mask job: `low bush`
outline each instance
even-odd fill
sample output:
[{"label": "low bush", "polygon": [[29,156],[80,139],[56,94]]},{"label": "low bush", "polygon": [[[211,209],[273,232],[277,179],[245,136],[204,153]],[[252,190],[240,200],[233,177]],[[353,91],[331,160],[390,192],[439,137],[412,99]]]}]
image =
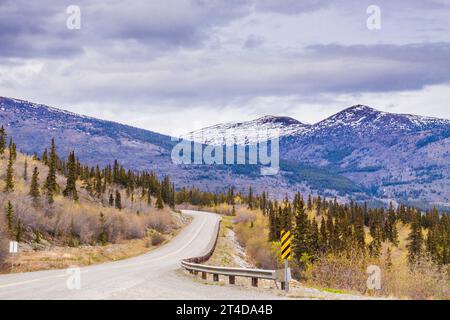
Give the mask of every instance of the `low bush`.
[{"label": "low bush", "polygon": [[159,233],[155,233],[151,238],[151,242],[152,246],[156,246],[164,242],[165,241],[165,237],[161,234]]}]

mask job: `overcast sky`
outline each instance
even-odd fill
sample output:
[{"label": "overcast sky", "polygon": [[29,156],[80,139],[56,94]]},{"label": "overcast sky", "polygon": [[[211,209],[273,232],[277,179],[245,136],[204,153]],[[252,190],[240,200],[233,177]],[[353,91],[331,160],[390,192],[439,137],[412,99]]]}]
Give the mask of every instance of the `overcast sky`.
[{"label": "overcast sky", "polygon": [[[220,122],[248,120],[267,115],[290,116],[307,123],[314,123],[346,107],[356,104],[365,104],[381,110],[450,118],[450,0],[367,1],[363,0],[206,0],[78,1],[48,1],[0,0],[0,95],[29,100],[104,119],[112,120],[167,134],[177,134]],[[381,8],[381,30],[369,30],[366,23],[369,16],[366,9],[373,3]],[[74,4],[81,8],[81,29],[67,29],[67,6]]]}]

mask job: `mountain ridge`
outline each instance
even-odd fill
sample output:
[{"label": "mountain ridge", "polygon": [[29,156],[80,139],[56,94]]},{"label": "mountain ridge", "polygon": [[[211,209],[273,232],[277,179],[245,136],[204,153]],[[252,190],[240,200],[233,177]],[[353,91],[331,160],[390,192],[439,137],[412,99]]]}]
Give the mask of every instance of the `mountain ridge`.
[{"label": "mountain ridge", "polygon": [[[237,122],[220,126],[220,131],[207,131],[218,127],[214,126],[202,132],[208,143],[215,142],[222,144],[224,135],[230,130],[230,137],[237,124],[239,130],[235,142],[253,143],[253,129],[259,129],[263,137],[273,137],[281,131],[280,146],[280,173],[275,176],[260,176],[258,166],[252,165],[176,165],[171,160],[171,151],[176,142],[166,135],[110,121],[102,120],[18,99],[0,97],[0,121],[27,154],[44,152],[36,147],[54,137],[62,155],[66,155],[74,148],[81,160],[88,164],[109,164],[116,158],[123,166],[136,170],[152,170],[159,175],[170,174],[177,186],[195,186],[208,191],[221,191],[229,187],[244,191],[251,185],[255,192],[267,191],[275,197],[282,198],[287,194],[291,195],[295,192],[321,194],[330,197],[336,196],[343,201],[354,199],[360,201],[373,199],[386,203],[391,200],[404,203],[414,202],[422,206],[438,205],[450,207],[450,191],[448,187],[450,180],[450,120],[410,115],[399,115],[382,112],[366,106],[352,106],[314,125],[305,124],[288,117],[265,116],[249,122]],[[341,119],[342,125],[335,118]]]}]

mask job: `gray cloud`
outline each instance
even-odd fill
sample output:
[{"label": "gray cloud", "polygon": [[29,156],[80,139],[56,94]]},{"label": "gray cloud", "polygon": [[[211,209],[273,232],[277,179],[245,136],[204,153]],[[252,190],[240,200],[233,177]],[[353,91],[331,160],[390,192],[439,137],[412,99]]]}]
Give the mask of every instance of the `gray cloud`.
[{"label": "gray cloud", "polygon": [[[382,7],[383,27],[378,33],[365,29],[366,6],[373,3],[368,0],[306,1],[288,0],[200,0],[134,1],[133,5],[120,1],[95,2],[84,0],[40,1],[0,0],[0,94],[63,106],[79,105],[101,116],[105,114],[122,115],[125,122],[155,112],[173,114],[197,107],[201,115],[205,109],[215,112],[233,104],[240,113],[251,109],[256,115],[258,107],[264,113],[279,101],[284,102],[283,110],[293,109],[300,103],[318,101],[325,95],[330,102],[330,96],[391,93],[407,90],[419,91],[431,85],[448,85],[450,78],[450,35],[445,11],[449,8],[447,2],[436,0],[412,0],[405,4],[398,1],[376,1]],[[82,12],[82,30],[67,30],[65,8],[71,4],[80,5]]]}]

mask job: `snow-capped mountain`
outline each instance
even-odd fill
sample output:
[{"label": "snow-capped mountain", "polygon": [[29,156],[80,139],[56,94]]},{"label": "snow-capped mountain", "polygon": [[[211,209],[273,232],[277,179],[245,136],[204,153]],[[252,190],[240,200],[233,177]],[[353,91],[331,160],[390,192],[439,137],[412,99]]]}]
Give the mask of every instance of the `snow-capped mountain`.
[{"label": "snow-capped mountain", "polygon": [[[398,199],[404,202],[419,204],[423,202],[441,205],[448,205],[450,201],[450,191],[448,187],[450,180],[450,120],[404,114],[396,114],[379,111],[367,106],[357,105],[348,108],[324,120],[312,125],[307,125],[290,118],[289,122],[269,122],[267,127],[260,119],[246,122],[218,125],[200,130],[189,135],[200,137],[202,142],[220,144],[223,136],[233,136],[238,143],[246,143],[248,135],[262,128],[275,128],[280,130],[280,156],[287,172],[293,163],[322,168],[350,179],[356,184],[363,186],[377,198]],[[293,169],[290,182],[299,181],[306,178]],[[323,176],[314,177],[313,185],[317,188],[324,187],[328,184],[320,182]],[[343,184],[339,183],[337,188]]]},{"label": "snow-capped mountain", "polygon": [[280,117],[268,115],[251,121],[243,122],[231,122],[208,127],[183,135],[182,138],[205,144],[213,145],[234,144],[253,144],[259,141],[297,134],[309,128],[310,126],[302,123],[290,117]]},{"label": "snow-capped mountain", "polygon": [[449,125],[450,120],[421,116],[405,114],[397,114],[379,111],[370,107],[362,105],[357,105],[348,108],[312,126],[310,133],[315,135],[322,131],[333,132],[336,130],[349,129],[356,131],[361,135],[369,133],[404,132],[411,132],[432,129],[438,126],[442,126]]},{"label": "snow-capped mountain", "polygon": [[75,149],[77,157],[86,164],[109,164],[116,159],[127,168],[152,170],[159,175],[170,175],[177,186],[193,186],[212,191],[222,191],[231,186],[244,192],[251,185],[255,192],[268,191],[271,196],[281,198],[299,191],[305,194],[312,193],[344,199],[388,201],[393,200],[425,207],[433,205],[450,207],[450,120],[382,112],[366,106],[356,106],[348,108],[316,124],[308,125],[291,118],[267,116],[253,121],[228,123],[205,128],[197,141],[209,144],[223,144],[223,137],[230,136],[238,143],[251,143],[255,141],[255,133],[280,136],[280,173],[274,176],[260,176],[260,167],[253,165],[177,165],[172,162],[171,153],[175,144],[170,137],[153,132],[116,123],[79,115],[62,110],[21,100],[0,97],[0,123],[14,139],[22,152],[41,154],[44,148],[49,145],[51,138],[55,138],[60,156],[66,157],[71,149]]}]

